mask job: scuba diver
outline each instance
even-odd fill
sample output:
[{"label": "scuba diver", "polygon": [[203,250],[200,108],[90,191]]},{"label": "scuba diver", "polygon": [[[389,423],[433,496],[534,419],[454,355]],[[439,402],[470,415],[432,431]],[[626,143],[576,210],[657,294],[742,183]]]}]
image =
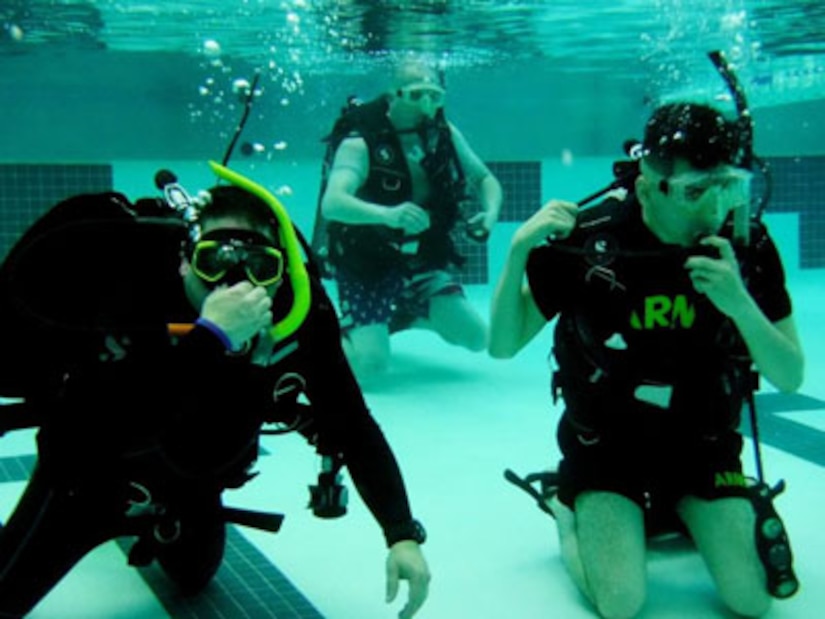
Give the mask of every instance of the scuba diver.
[{"label": "scuba diver", "polygon": [[562,458],[557,471],[520,478],[508,470],[507,478],[531,493],[557,521],[562,559],[569,575],[601,617],[635,617],[646,599],[646,543],[648,538],[668,532],[686,532],[698,549],[726,606],[739,615],[760,616],[768,610],[772,597],[787,598],[798,590],[788,538],[771,501],[781,489],[744,476],[740,455],[744,441],[739,431],[741,411],[755,389],[753,367],[780,391],[795,391],[803,381],[803,357],[779,255],[764,225],[749,216],[752,167],[750,119],[746,109],[732,122],[710,105],[676,101],[657,108],[648,120],[632,173],[619,180],[628,191],[624,199],[613,196],[593,206],[553,198],[516,230],[492,301],[490,354],[497,359],[514,357],[551,319],[555,322],[553,397],[562,396],[565,407],[556,431]]},{"label": "scuba diver", "polygon": [[222,491],[242,486],[254,477],[260,434],[299,431],[332,463],[311,489],[315,514],[329,518],[344,512],[337,468],[345,463],[363,500],[382,529],[389,552],[386,565],[388,601],[397,597],[400,579],[409,581],[409,597],[399,616],[411,618],[426,599],[430,574],[419,545],[425,541],[424,527],[412,516],[404,483],[392,450],[369,411],[341,348],[340,331],[334,309],[314,271],[304,263],[297,234],[281,204],[263,188],[214,162],[215,173],[232,184],[221,184],[193,199],[169,174],[162,182],[166,199],[143,199],[133,204],[118,193],[78,196],[54,207],[19,240],[0,269],[0,314],[4,328],[4,365],[0,393],[24,400],[16,407],[3,407],[4,429],[39,425],[37,465],[16,507],[0,532],[0,617],[23,617],[93,548],[115,537],[134,536],[128,563],[145,566],[155,559],[183,594],[196,594],[210,582],[223,559],[227,521],[277,531],[282,516],[223,506]]},{"label": "scuba diver", "polygon": [[[396,68],[390,92],[367,104],[351,99],[329,137],[313,244],[337,285],[346,353],[359,379],[366,380],[385,372],[390,356],[390,334],[410,327],[433,330],[448,342],[477,352],[486,349],[487,327],[478,312],[468,302],[454,273],[463,260],[456,250],[452,236],[466,216],[465,233],[475,241],[484,242],[498,218],[502,200],[501,185],[456,128],[444,116],[445,87],[436,70],[418,62],[405,62]],[[468,216],[468,202],[474,194],[480,204],[480,211]]]}]

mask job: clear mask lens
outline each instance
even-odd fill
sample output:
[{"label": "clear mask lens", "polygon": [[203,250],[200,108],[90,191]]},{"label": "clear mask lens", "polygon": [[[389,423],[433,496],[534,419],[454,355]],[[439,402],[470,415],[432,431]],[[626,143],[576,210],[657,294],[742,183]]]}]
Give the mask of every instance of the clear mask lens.
[{"label": "clear mask lens", "polygon": [[750,192],[752,173],[742,169],[729,166],[724,168],[707,173],[701,172],[690,172],[671,177],[663,181],[667,189],[666,193],[672,199],[689,208],[699,208],[710,200],[727,211],[743,206],[747,207],[750,202]]},{"label": "clear mask lens", "polygon": [[400,90],[402,98],[410,103],[423,106],[425,105],[436,109],[443,106],[446,94],[444,90],[436,86],[430,85],[424,86],[412,86],[403,88]]}]

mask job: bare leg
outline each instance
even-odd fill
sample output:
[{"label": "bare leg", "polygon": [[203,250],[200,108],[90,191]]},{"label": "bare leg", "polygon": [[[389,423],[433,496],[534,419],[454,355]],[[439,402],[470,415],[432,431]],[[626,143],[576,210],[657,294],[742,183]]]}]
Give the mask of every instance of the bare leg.
[{"label": "bare leg", "polygon": [[345,353],[360,383],[367,382],[385,373],[389,365],[390,351],[390,345],[389,330],[387,324],[373,324],[351,328],[342,342]]},{"label": "bare leg", "polygon": [[677,508],[680,516],[688,528],[718,588],[720,595],[727,606],[741,616],[758,617],[767,612],[772,603],[766,588],[766,574],[757,553],[754,534],[755,516],[749,499],[735,497],[725,498],[709,501],[689,496],[681,500]]},{"label": "bare leg", "polygon": [[436,332],[448,343],[459,346],[475,352],[485,350],[487,345],[487,327],[482,317],[468,301],[462,295],[456,294],[434,296],[430,301],[428,321],[420,321],[414,326],[422,326]]},{"label": "bare leg", "polygon": [[642,509],[630,499],[614,493],[590,491],[577,496],[574,516],[578,551],[587,590],[601,616],[613,619],[633,617],[640,611],[644,603],[646,592],[646,542]]},{"label": "bare leg", "polygon": [[569,575],[575,584],[591,603],[595,604],[584,574],[584,570],[579,553],[578,542],[574,512],[561,502],[556,495],[547,502],[555,515],[558,531],[560,548],[562,560]]}]

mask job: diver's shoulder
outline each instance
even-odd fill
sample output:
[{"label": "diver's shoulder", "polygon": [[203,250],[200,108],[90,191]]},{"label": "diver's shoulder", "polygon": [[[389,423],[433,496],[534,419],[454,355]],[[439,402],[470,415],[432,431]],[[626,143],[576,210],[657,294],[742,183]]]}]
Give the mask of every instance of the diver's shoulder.
[{"label": "diver's shoulder", "polygon": [[578,214],[573,236],[576,237],[589,236],[595,232],[617,229],[624,227],[640,220],[640,212],[638,203],[632,195],[624,197],[610,197],[597,204],[580,210]]}]

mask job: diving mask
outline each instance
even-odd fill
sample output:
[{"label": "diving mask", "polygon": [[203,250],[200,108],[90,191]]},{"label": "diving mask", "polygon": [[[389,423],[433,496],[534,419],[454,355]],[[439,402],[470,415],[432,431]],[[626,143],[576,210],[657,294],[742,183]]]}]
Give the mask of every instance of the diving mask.
[{"label": "diving mask", "polygon": [[664,178],[659,183],[659,188],[661,192],[680,204],[690,209],[695,209],[709,200],[729,211],[742,206],[748,206],[750,202],[750,185],[753,174],[747,170],[733,166],[725,165],[708,172],[702,171],[691,171]]},{"label": "diving mask", "polygon": [[284,270],[284,258],[282,252],[271,244],[263,235],[251,231],[223,230],[216,233],[208,234],[201,240],[195,243],[192,253],[191,264],[194,272],[200,279],[209,284],[226,283],[236,283],[245,279],[258,286],[268,286],[279,282],[282,278]]},{"label": "diving mask", "polygon": [[417,82],[401,88],[398,91],[398,96],[407,103],[418,106],[425,115],[432,117],[439,108],[443,107],[446,96],[446,91],[442,88],[429,82]]}]

